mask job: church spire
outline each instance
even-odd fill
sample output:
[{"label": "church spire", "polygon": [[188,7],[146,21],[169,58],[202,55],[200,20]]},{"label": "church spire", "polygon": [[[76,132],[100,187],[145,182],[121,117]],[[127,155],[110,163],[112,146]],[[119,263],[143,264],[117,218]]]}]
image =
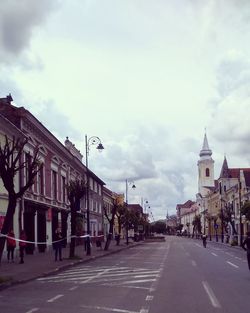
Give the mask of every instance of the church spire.
[{"label": "church spire", "polygon": [[202,149],[201,150],[199,156],[204,158],[208,157],[210,158],[212,154],[212,152],[209,147],[207,137],[205,132],[203,143]]},{"label": "church spire", "polygon": [[229,170],[227,160],[225,155],[224,159],[220,174],[220,178],[229,178]]}]

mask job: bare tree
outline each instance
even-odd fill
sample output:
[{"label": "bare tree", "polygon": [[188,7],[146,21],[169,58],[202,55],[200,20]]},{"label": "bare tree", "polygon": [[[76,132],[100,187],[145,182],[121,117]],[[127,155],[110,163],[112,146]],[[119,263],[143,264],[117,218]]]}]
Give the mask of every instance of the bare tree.
[{"label": "bare tree", "polygon": [[[113,208],[112,206],[111,214],[108,213],[106,208],[104,205],[103,211],[104,209],[104,214],[107,219],[109,223],[109,234],[108,234],[104,250],[108,250],[111,240],[113,236],[113,232],[115,216],[119,217],[118,216],[118,212],[120,212],[123,206],[121,203],[120,195],[116,197],[113,202]],[[118,241],[117,242],[118,244]]]},{"label": "bare tree", "polygon": [[76,218],[77,212],[80,208],[80,201],[83,196],[86,195],[86,182],[82,180],[77,179],[75,180],[71,180],[68,185],[67,188],[68,194],[68,198],[70,202],[71,220],[71,236],[70,249],[70,253],[69,257],[72,258],[76,257],[75,256],[75,246],[76,226]]},{"label": "bare tree", "polygon": [[250,222],[250,201],[246,201],[242,207],[241,210],[241,214],[244,215],[245,215],[246,219],[246,220]]},{"label": "bare tree", "polygon": [[[13,219],[15,212],[17,200],[21,198],[27,189],[29,189],[33,184],[38,171],[39,171],[41,165],[38,157],[39,147],[36,148],[32,157],[24,160],[23,155],[24,146],[28,143],[28,138],[21,139],[14,136],[11,140],[5,135],[5,143],[1,144],[0,142],[0,176],[3,182],[3,184],[8,194],[8,203],[6,215],[4,221],[1,232],[2,236],[0,238],[0,262],[1,260],[3,251],[5,243],[6,237],[5,237],[12,227]],[[20,186],[18,191],[16,191],[15,187],[15,177],[18,172],[21,174],[21,171],[26,167],[26,180],[25,184]]]}]

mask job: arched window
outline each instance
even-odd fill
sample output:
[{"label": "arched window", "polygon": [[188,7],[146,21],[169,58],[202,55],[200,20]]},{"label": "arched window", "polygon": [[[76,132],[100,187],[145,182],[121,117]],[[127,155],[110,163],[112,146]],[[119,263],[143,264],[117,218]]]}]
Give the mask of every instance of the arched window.
[{"label": "arched window", "polygon": [[209,168],[206,168],[206,177],[209,177],[210,176],[210,172]]}]

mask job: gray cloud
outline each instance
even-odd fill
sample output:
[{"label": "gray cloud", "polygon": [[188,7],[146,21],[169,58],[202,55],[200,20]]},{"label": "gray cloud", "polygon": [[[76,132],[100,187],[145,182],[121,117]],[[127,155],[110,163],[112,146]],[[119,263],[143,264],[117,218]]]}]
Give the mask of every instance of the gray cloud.
[{"label": "gray cloud", "polygon": [[28,47],[31,39],[32,33],[35,27],[42,24],[45,20],[49,13],[58,5],[58,1],[45,0],[41,1],[25,0],[20,1],[18,0],[11,0],[5,1],[1,0],[0,21],[0,44],[1,48],[0,57],[0,62],[4,62],[8,63],[21,53],[24,49]]},{"label": "gray cloud", "polygon": [[[217,88],[219,96],[216,106],[214,106],[213,119],[211,123],[211,127],[213,135],[221,151],[218,152],[227,154],[229,158],[234,157],[240,162],[244,164],[249,163],[250,145],[249,147],[250,129],[250,61],[242,53],[230,52],[221,62],[218,67],[217,74]],[[242,164],[235,164],[237,166],[241,168]],[[217,125],[214,128],[212,125]]]},{"label": "gray cloud", "polygon": [[220,97],[224,98],[228,96],[235,90],[243,86],[250,84],[250,61],[244,58],[244,56],[236,52],[232,52],[220,63],[217,70],[218,90]]},{"label": "gray cloud", "polygon": [[18,107],[22,105],[27,109],[47,128],[60,140],[63,142],[65,141],[67,135],[74,142],[83,138],[82,134],[77,130],[73,126],[70,121],[69,117],[59,111],[52,100],[45,100],[38,102],[40,101],[33,102],[30,106],[30,104],[26,102],[22,103],[18,103]]}]

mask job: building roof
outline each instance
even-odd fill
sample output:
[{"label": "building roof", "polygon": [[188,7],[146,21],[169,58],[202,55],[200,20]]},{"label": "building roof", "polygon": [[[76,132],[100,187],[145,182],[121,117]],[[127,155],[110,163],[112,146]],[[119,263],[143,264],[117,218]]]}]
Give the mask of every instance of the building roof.
[{"label": "building roof", "polygon": [[[36,118],[33,114],[23,107],[17,107],[11,104],[13,100],[10,95],[4,98],[0,98],[0,111],[1,115],[7,119],[19,129],[22,131],[21,124],[20,120],[25,119],[31,123],[42,133],[46,133],[46,139],[50,138],[51,142],[51,146],[56,147],[62,152],[63,151],[65,156],[68,156],[69,160],[73,160],[80,168],[86,170],[86,166],[63,145],[44,125]],[[102,180],[94,173],[89,169],[88,170],[89,174],[93,179],[97,180],[100,184],[105,185],[105,182]]]},{"label": "building roof", "polygon": [[209,147],[207,137],[205,132],[203,143],[203,145],[199,155],[201,156],[199,157],[208,157],[210,158],[212,154],[212,152],[210,148]]},{"label": "building roof", "polygon": [[141,205],[137,204],[129,204],[128,207],[129,210],[140,213],[143,213],[143,209]]},{"label": "building roof", "polygon": [[186,208],[190,208],[195,202],[191,200],[186,201],[184,204],[177,204],[177,207],[175,208],[179,209]]},{"label": "building roof", "polygon": [[244,173],[245,182],[247,187],[250,187],[250,171],[246,171],[242,172]]}]

